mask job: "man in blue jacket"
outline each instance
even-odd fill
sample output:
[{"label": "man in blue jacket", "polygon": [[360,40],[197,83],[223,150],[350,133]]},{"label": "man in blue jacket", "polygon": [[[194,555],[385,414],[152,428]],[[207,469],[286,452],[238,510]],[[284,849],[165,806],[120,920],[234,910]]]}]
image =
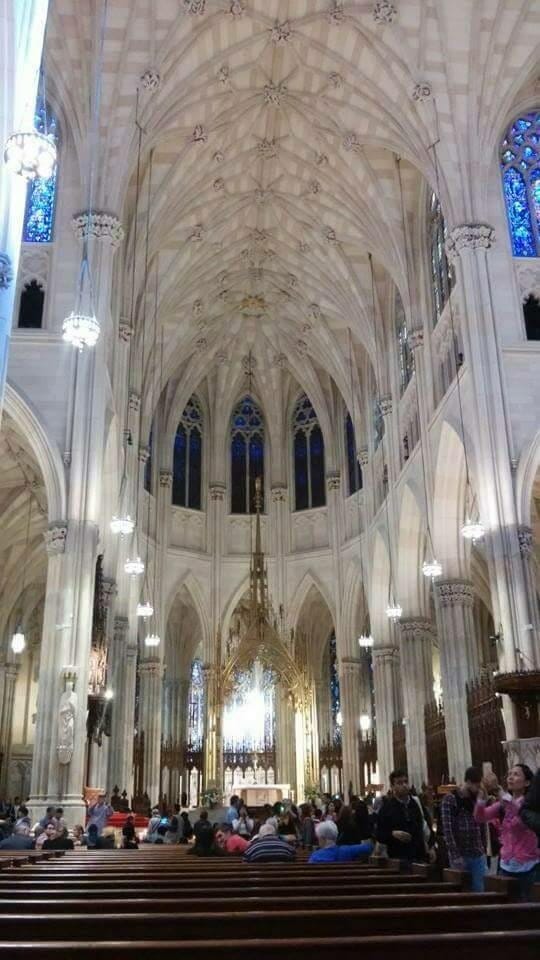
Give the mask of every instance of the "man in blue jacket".
[{"label": "man in blue jacket", "polygon": [[358,844],[343,845],[337,846],[338,828],[333,821],[328,820],[316,825],[316,833],[319,845],[319,849],[313,852],[309,859],[308,863],[349,862],[363,857],[367,858],[372,852],[373,844],[369,841]]}]

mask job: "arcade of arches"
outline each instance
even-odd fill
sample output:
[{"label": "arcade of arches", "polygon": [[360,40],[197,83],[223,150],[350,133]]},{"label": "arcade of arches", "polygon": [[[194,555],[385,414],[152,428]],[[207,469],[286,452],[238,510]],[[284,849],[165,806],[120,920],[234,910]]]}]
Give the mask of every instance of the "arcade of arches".
[{"label": "arcade of arches", "polygon": [[[538,563],[540,556],[540,128],[539,21],[537,3],[481,0],[452,0],[235,0],[20,0],[1,27],[13,53],[0,96],[2,141],[21,126],[27,100],[58,148],[56,174],[28,185],[2,165],[0,192],[0,796],[28,796],[34,813],[61,800],[70,822],[81,822],[84,791],[117,788],[133,798],[221,795],[239,784],[286,790],[299,801],[316,788],[359,792],[386,784],[393,765],[405,765],[415,785],[459,779],[471,761],[505,765],[505,755],[540,765],[540,632]],[[62,337],[63,320],[86,297],[101,326],[98,342],[79,351]]]}]

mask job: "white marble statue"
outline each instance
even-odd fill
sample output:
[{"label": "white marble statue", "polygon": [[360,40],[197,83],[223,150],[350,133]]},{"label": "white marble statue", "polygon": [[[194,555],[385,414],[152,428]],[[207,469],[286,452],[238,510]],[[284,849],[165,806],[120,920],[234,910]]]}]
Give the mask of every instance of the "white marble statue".
[{"label": "white marble statue", "polygon": [[74,691],[72,681],[68,680],[66,684],[66,689],[60,699],[58,713],[58,735],[57,752],[59,763],[63,765],[70,763],[73,754],[74,742],[74,729],[75,715],[77,704],[77,696]]}]

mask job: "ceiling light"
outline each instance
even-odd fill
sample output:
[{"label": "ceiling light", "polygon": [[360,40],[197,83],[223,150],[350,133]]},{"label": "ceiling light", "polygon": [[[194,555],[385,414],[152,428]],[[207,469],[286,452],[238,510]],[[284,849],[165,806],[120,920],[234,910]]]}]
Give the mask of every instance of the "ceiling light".
[{"label": "ceiling light", "polygon": [[371,727],[371,717],[365,713],[360,715],[360,729],[364,732],[368,732]]},{"label": "ceiling light", "polygon": [[147,601],[146,602],[138,603],[136,613],[138,617],[147,618],[151,617],[154,611],[152,604]]},{"label": "ceiling light", "polygon": [[156,634],[146,635],[144,643],[148,647],[157,647],[160,643],[160,636]]},{"label": "ceiling light", "polygon": [[29,181],[39,178],[48,179],[53,176],[56,166],[57,151],[52,135],[43,134],[35,130],[12,134],[8,139],[5,146],[4,157],[6,164],[11,171]]},{"label": "ceiling light", "polygon": [[113,533],[122,536],[126,536],[132,533],[135,527],[135,522],[129,515],[118,517],[114,516],[110,523],[110,528]]},{"label": "ceiling light", "polygon": [[386,614],[388,618],[394,621],[399,620],[402,614],[402,607],[397,603],[389,603],[386,609]]},{"label": "ceiling light", "polygon": [[73,312],[63,321],[63,339],[82,351],[85,346],[92,347],[96,345],[100,332],[100,325],[96,317]]},{"label": "ceiling light", "polygon": [[15,632],[12,637],[11,643],[11,647],[12,651],[16,654],[22,653],[26,646],[25,634],[22,632],[22,627],[18,626]]},{"label": "ceiling light", "polygon": [[433,578],[439,577],[442,573],[442,566],[440,562],[434,558],[430,561],[426,561],[423,563],[422,570],[424,576]]},{"label": "ceiling light", "polygon": [[461,529],[461,534],[465,539],[470,540],[474,543],[475,541],[483,538],[485,531],[484,527],[481,521],[476,521],[466,520]]},{"label": "ceiling light", "polygon": [[127,559],[124,565],[124,569],[127,574],[133,577],[136,577],[140,575],[144,572],[145,567],[144,563],[138,555],[136,558],[131,559]]},{"label": "ceiling light", "polygon": [[104,698],[107,702],[108,701],[112,700],[114,695],[113,690],[110,688],[105,689]]},{"label": "ceiling light", "polygon": [[374,643],[372,635],[366,635],[362,634],[358,639],[358,642],[361,648],[369,648],[373,647],[373,643]]}]

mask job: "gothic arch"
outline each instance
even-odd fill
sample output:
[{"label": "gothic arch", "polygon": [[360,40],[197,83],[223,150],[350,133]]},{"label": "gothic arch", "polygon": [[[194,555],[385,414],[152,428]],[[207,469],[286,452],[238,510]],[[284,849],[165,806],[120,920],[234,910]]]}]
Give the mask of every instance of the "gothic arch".
[{"label": "gothic arch", "polygon": [[199,619],[201,630],[201,641],[205,660],[211,657],[213,638],[211,634],[210,622],[202,588],[198,580],[190,570],[181,580],[172,586],[166,604],[166,620],[168,624],[178,597],[185,591]]},{"label": "gothic arch", "polygon": [[297,628],[302,608],[311,589],[314,588],[320,594],[329,610],[333,622],[335,625],[335,605],[322,581],[309,569],[304,575],[296,588],[288,605],[287,614],[289,625],[295,629]]},{"label": "gothic arch", "polygon": [[399,522],[399,541],[396,566],[397,596],[402,607],[404,616],[412,616],[425,613],[427,596],[425,586],[426,579],[422,573],[422,567],[425,557],[425,518],[422,514],[418,500],[408,483],[403,490],[400,507]]},{"label": "gothic arch", "polygon": [[436,506],[433,521],[433,535],[435,554],[442,564],[445,577],[462,577],[467,575],[467,559],[464,540],[461,535],[460,530],[464,521],[466,486],[465,455],[462,440],[452,425],[445,420],[441,427],[434,477],[433,501]]}]

